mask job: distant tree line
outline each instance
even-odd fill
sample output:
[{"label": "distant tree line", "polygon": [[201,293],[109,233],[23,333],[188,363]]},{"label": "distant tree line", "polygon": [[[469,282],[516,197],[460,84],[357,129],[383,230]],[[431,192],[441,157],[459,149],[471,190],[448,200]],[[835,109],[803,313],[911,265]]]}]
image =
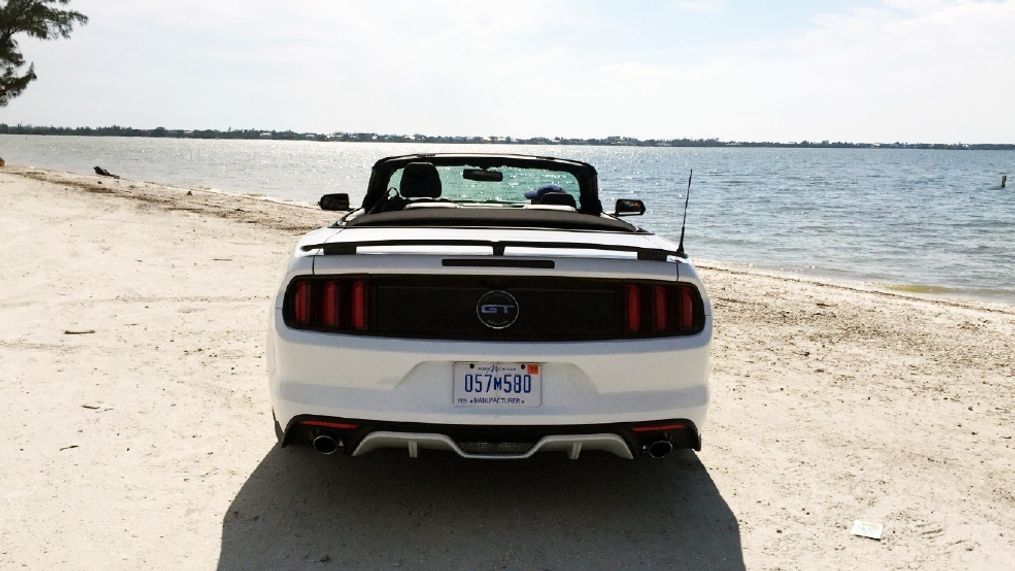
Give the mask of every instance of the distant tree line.
[{"label": "distant tree line", "polygon": [[0,124],[0,134],[140,137],[206,139],[285,140],[299,140],[353,142],[437,143],[446,144],[496,144],[563,145],[664,147],[766,147],[789,148],[875,148],[965,150],[1015,150],[1015,144],[937,144],[896,142],[890,143],[861,143],[834,141],[769,142],[725,141],[716,138],[702,139],[677,138],[673,139],[644,139],[616,136],[601,138],[532,137],[524,138],[501,136],[438,136],[418,134],[408,135],[379,134],[368,132],[335,132],[328,134],[309,132],[262,130],[258,129],[196,130],[169,129],[162,127],[143,129],[113,125],[108,127],[62,127]]}]

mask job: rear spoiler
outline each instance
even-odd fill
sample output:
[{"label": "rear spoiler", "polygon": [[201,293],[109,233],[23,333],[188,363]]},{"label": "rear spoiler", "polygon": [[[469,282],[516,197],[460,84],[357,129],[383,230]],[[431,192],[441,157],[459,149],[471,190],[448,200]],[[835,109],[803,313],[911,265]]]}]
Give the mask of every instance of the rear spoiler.
[{"label": "rear spoiler", "polygon": [[356,255],[359,248],[370,247],[413,246],[470,246],[491,248],[494,256],[505,256],[505,248],[534,248],[612,251],[636,253],[639,260],[667,262],[670,256],[680,257],[677,252],[663,249],[624,245],[563,242],[475,240],[465,239],[436,239],[402,239],[325,243],[302,246],[301,250],[306,252],[321,249],[324,255]]}]

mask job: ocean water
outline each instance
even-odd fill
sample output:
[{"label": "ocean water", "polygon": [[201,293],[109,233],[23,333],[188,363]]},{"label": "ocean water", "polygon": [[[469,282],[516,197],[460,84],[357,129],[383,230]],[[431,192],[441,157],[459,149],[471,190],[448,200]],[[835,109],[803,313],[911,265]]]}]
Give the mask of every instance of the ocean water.
[{"label": "ocean water", "polygon": [[[362,198],[372,164],[380,157],[417,152],[509,152],[574,158],[592,163],[598,169],[604,208],[623,196],[643,199],[649,210],[637,223],[676,241],[689,169],[694,169],[685,245],[695,259],[732,262],[807,275],[865,281],[901,290],[1015,303],[1015,152],[851,149],[669,148],[495,145],[443,145],[16,136],[0,134],[0,156],[10,163],[89,174],[95,164],[128,178],[313,202],[323,193],[348,192],[356,203]],[[1009,174],[1009,188],[1000,188],[1001,174]]]}]

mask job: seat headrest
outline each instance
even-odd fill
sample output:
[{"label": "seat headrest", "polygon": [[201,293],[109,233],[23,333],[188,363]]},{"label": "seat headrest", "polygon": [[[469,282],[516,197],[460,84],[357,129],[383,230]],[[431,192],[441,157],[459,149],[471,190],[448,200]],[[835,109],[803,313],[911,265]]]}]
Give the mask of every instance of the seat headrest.
[{"label": "seat headrest", "polygon": [[437,198],[441,196],[442,188],[439,174],[436,168],[432,163],[424,162],[412,162],[404,166],[398,192],[405,198]]},{"label": "seat headrest", "polygon": [[534,202],[535,204],[544,205],[554,205],[569,206],[576,209],[576,202],[573,196],[565,192],[548,192],[537,198]]}]

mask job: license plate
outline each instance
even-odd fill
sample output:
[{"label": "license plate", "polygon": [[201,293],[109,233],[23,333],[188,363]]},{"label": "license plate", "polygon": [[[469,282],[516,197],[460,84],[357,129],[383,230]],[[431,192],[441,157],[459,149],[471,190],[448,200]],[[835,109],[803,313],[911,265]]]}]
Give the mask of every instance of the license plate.
[{"label": "license plate", "polygon": [[541,402],[541,363],[503,362],[455,362],[454,367],[454,406],[461,407],[532,407],[539,406]]}]

